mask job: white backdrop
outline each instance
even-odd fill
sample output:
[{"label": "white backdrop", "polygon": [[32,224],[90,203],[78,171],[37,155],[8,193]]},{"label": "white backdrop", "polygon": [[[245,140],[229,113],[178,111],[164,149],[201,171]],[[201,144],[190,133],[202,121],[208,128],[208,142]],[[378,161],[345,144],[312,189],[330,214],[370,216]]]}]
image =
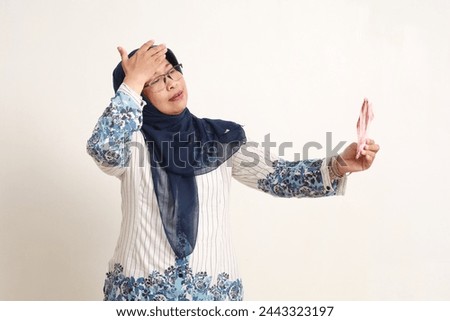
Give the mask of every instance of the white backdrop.
[{"label": "white backdrop", "polygon": [[[184,65],[190,97],[188,107],[199,117],[231,119],[245,125],[248,136],[257,142],[270,132],[273,141],[294,143],[285,158],[291,158],[309,142],[315,141],[325,146],[326,132],[333,132],[333,147],[340,141],[356,140],[356,122],[362,100],[366,95],[374,104],[375,119],[369,134],[383,147],[376,162],[368,172],[350,175],[346,196],[323,199],[277,199],[234,182],[231,208],[234,236],[247,300],[450,300],[450,280],[449,151],[448,147],[450,110],[450,2],[443,0],[322,1],[268,0],[139,1],[133,0],[0,0],[0,104],[1,108],[0,207],[0,300],[100,300],[107,264],[115,246],[121,217],[119,181],[102,173],[85,152],[85,144],[96,122],[112,95],[111,71],[120,59],[115,47],[121,45],[130,50],[152,38],[171,47]],[[310,157],[324,157],[327,151],[311,149]]]}]

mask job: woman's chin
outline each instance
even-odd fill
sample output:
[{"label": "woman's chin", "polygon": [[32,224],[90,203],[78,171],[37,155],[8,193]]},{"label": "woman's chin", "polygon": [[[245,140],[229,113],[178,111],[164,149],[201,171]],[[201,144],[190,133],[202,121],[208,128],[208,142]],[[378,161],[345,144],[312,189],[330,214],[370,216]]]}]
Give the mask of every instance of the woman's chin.
[{"label": "woman's chin", "polygon": [[180,108],[175,108],[171,110],[168,114],[168,115],[172,115],[175,116],[180,114],[187,108],[185,107],[178,107]]}]

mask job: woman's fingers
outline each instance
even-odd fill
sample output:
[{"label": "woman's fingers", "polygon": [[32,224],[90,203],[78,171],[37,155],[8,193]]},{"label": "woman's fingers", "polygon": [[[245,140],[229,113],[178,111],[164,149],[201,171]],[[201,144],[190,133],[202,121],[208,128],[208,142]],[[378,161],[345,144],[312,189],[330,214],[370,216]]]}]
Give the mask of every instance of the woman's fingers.
[{"label": "woman's fingers", "polygon": [[[155,53],[154,52],[150,58],[152,60],[153,60],[156,66],[157,67],[158,67],[166,62],[166,57],[167,47],[166,49],[165,45],[159,45]],[[157,48],[155,47],[156,48],[151,48],[153,49]]]},{"label": "woman's fingers", "polygon": [[131,86],[136,92],[141,92],[144,84],[154,76],[156,72],[165,62],[165,56],[167,49],[164,44],[158,45],[154,45],[154,41],[150,40],[143,44],[131,58],[129,58],[125,48],[117,47],[122,59],[122,66],[126,76],[127,85]]},{"label": "woman's fingers", "polygon": [[155,41],[154,40],[150,40],[148,41],[141,46],[139,50],[146,52],[147,51],[151,48]]},{"label": "woman's fingers", "polygon": [[[155,60],[159,62],[165,58],[161,59],[161,57],[165,56],[165,54],[167,51],[165,44],[155,45],[154,46],[155,41],[153,40],[149,40],[140,47],[137,52],[135,56],[142,56],[146,58],[144,59],[152,58],[154,62]],[[121,47],[118,47],[119,53],[121,54],[122,60],[122,61],[126,60],[127,57],[128,59],[128,55],[125,49]]]},{"label": "woman's fingers", "polygon": [[153,47],[149,49],[147,53],[152,57],[157,56],[161,54],[166,54],[164,53],[168,50],[167,49],[165,45],[166,44],[160,44],[158,45]]},{"label": "woman's fingers", "polygon": [[160,64],[164,62],[167,49],[165,45],[163,44],[161,44],[150,49],[147,53],[147,57],[153,61],[159,66]]},{"label": "woman's fingers", "polygon": [[363,150],[376,152],[380,149],[379,145],[375,144],[371,144],[373,145],[367,145],[363,148],[365,149]]},{"label": "woman's fingers", "polygon": [[376,154],[376,152],[368,150],[363,150],[361,153],[361,154],[366,156],[368,155],[374,158]]},{"label": "woman's fingers", "polygon": [[375,158],[377,152],[379,151],[380,147],[377,143],[376,145],[374,141],[375,140],[369,139],[366,140],[366,145],[364,149],[361,153],[363,155],[364,155],[366,161],[370,164],[372,163]]},{"label": "woman's fingers", "polygon": [[151,56],[151,60],[152,59],[157,62],[162,62],[165,58],[165,57],[167,50],[166,48],[160,50]]},{"label": "woman's fingers", "polygon": [[374,140],[371,139],[367,139],[366,142],[366,146],[365,144],[364,150],[368,150],[372,151],[377,152],[380,148],[378,144],[375,144]]},{"label": "woman's fingers", "polygon": [[142,46],[139,50],[139,51],[142,56],[148,63],[155,64],[158,66],[165,60],[165,55],[167,51],[165,44],[155,45],[153,39]]},{"label": "woman's fingers", "polygon": [[125,49],[119,46],[118,48],[117,48],[121,57],[121,60],[124,61],[128,60],[128,55]]}]

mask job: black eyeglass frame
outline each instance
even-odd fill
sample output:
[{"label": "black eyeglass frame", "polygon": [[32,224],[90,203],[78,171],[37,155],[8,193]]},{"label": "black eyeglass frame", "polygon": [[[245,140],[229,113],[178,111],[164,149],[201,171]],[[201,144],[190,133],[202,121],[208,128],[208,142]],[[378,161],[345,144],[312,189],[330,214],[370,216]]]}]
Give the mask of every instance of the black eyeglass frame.
[{"label": "black eyeglass frame", "polygon": [[[183,74],[182,71],[183,66],[182,63],[179,63],[171,68],[169,71],[156,77],[156,78],[149,82],[145,83],[143,88],[151,87],[149,88],[151,89],[152,88],[152,84],[161,79],[163,80],[164,84],[166,84],[166,78],[171,78],[169,79],[174,80],[170,74],[175,70],[179,72],[181,75],[181,77],[177,79],[177,80],[181,78]],[[153,92],[157,92],[162,90],[163,88],[156,90],[152,90]]]}]

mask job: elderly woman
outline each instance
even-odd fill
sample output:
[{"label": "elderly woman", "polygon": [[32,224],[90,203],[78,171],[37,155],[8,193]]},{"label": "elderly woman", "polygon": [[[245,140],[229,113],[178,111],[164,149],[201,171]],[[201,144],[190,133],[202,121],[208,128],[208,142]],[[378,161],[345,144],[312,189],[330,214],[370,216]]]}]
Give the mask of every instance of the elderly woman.
[{"label": "elderly woman", "polygon": [[231,121],[196,118],[187,107],[188,93],[180,64],[174,54],[164,45],[154,45],[154,41],[148,41],[129,55],[119,46],[121,61],[113,72],[115,96],[100,118],[87,144],[88,152],[103,171],[120,179],[123,215],[120,234],[109,268],[103,291],[105,300],[243,300],[243,289],[230,236],[229,201],[231,177],[248,186],[279,197],[320,197],[344,194],[347,173],[365,170],[370,167],[379,148],[372,140],[367,140],[361,157],[356,159],[357,148],[354,142],[341,154],[332,158],[290,162],[265,154],[262,150],[247,142],[243,127]]}]

